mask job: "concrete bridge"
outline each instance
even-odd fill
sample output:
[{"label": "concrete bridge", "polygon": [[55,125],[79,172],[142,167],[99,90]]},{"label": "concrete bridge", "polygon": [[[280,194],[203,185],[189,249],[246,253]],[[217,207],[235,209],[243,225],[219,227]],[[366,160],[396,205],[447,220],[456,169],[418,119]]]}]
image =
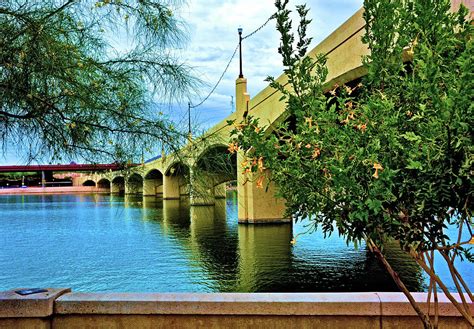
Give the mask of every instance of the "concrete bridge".
[{"label": "concrete bridge", "polygon": [[[154,195],[161,197],[166,200],[189,196],[191,206],[215,205],[215,198],[225,198],[225,183],[237,180],[238,202],[238,217],[240,223],[263,223],[290,222],[290,219],[284,217],[284,200],[275,197],[276,187],[271,182],[267,189],[258,188],[252,183],[244,183],[248,180],[253,181],[252,173],[242,174],[239,164],[245,160],[245,156],[240,150],[236,156],[227,152],[232,127],[227,121],[241,122],[243,113],[248,109],[250,115],[259,118],[261,123],[267,125],[270,129],[275,125],[287,119],[284,103],[279,101],[281,94],[268,86],[251,99],[247,91],[247,80],[239,77],[236,81],[236,111],[224,120],[208,130],[206,134],[191,142],[178,152],[168,155],[145,164],[123,171],[113,171],[85,176],[76,180],[74,184],[93,185],[104,188],[110,188],[111,193]],[[368,54],[368,49],[361,41],[365,25],[362,8],[311,51],[307,56],[315,56],[320,53],[326,54],[329,73],[326,85],[328,90],[335,84],[350,83],[366,74],[362,64],[362,56]],[[277,79],[281,83],[286,83],[287,79],[284,74]]]},{"label": "concrete bridge", "polygon": [[[249,115],[257,118],[271,130],[273,126],[286,120],[285,104],[279,101],[281,94],[269,86],[252,98],[247,92],[247,80],[239,77],[236,81],[236,111],[224,120],[213,127],[202,137],[191,142],[178,152],[123,172],[115,171],[83,178],[80,184],[96,184],[102,187],[110,187],[111,193],[139,194],[160,196],[164,199],[178,199],[182,196],[189,195],[191,206],[214,205],[215,199],[225,197],[225,183],[232,180],[237,180],[238,202],[238,218],[240,223],[263,223],[290,222],[290,219],[284,217],[284,200],[274,197],[277,187],[270,183],[267,189],[259,189],[252,183],[244,183],[248,180],[253,181],[251,173],[245,174],[241,172],[240,165],[245,159],[245,155],[239,150],[237,157],[228,155],[227,149],[233,128],[227,121],[241,122],[243,113],[248,109]],[[308,55],[327,54],[328,75],[325,87],[328,92],[336,83],[340,85],[354,82],[365,75],[366,71],[362,63],[362,56],[369,54],[369,49],[360,41],[365,31],[365,24],[362,8],[351,17],[311,51]],[[468,6],[472,13],[474,5],[470,1],[456,0],[452,1],[453,10],[462,2]],[[277,80],[284,85],[287,81],[286,75],[281,75]]]}]

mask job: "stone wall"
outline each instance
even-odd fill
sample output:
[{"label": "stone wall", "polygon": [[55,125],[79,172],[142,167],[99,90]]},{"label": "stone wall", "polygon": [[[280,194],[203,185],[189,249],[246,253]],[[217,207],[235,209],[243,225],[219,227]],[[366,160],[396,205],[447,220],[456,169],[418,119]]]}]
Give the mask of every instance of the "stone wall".
[{"label": "stone wall", "polygon": [[[177,293],[74,293],[69,289],[48,289],[48,292],[25,296],[21,296],[12,291],[0,292],[0,328],[194,328],[369,328],[422,328],[422,325],[403,293],[219,293],[213,294]],[[445,297],[440,295],[440,328],[470,328]],[[426,309],[426,293],[414,293],[415,299]],[[474,304],[471,303],[471,311],[474,311]]]}]

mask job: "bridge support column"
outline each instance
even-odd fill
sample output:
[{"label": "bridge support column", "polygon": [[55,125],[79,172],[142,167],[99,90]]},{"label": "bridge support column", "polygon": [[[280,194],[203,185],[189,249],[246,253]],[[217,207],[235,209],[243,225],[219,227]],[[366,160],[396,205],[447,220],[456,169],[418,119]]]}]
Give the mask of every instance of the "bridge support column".
[{"label": "bridge support column", "polygon": [[110,190],[112,194],[119,194],[124,193],[124,186],[121,184],[115,183],[111,183],[111,186]]},{"label": "bridge support column", "polygon": [[215,203],[214,179],[209,175],[201,171],[197,174],[191,171],[191,180],[190,203],[191,206],[205,206],[214,205]]},{"label": "bridge support column", "polygon": [[[246,223],[251,224],[262,223],[266,223],[270,224],[275,223],[291,223],[291,219],[284,216],[285,208],[285,203],[284,199],[276,197],[277,188],[273,182],[270,182],[267,189],[267,181],[265,181],[263,188],[257,188],[255,181],[257,177],[254,173],[250,173],[244,174],[238,171],[237,175],[238,207],[238,219],[239,223]],[[238,159],[238,163],[244,162],[245,157],[239,150]],[[268,177],[270,173],[267,169],[266,176]]]},{"label": "bridge support column", "polygon": [[125,194],[128,195],[143,195],[143,187],[137,184],[131,183],[132,182],[127,182],[125,185]]},{"label": "bridge support column", "polygon": [[180,176],[168,175],[164,175],[163,178],[163,199],[179,199],[180,197]]},{"label": "bridge support column", "polygon": [[225,199],[226,197],[226,183],[222,183],[214,187],[214,195],[216,199]]},{"label": "bridge support column", "polygon": [[[276,187],[273,182],[269,184],[268,188],[257,188],[255,182],[256,177],[252,173],[244,174],[240,173],[240,165],[246,158],[242,151],[238,151],[237,160],[237,180],[238,202],[238,217],[239,223],[288,223],[292,220],[283,216],[285,209],[284,200],[275,197]],[[248,105],[250,97],[247,91],[247,81],[244,77],[236,79],[236,113],[237,121],[242,120],[245,112],[248,110]]]},{"label": "bridge support column", "polygon": [[162,189],[163,181],[160,179],[145,179],[143,183],[143,195],[146,196],[152,196],[159,195],[163,193],[163,187]]}]

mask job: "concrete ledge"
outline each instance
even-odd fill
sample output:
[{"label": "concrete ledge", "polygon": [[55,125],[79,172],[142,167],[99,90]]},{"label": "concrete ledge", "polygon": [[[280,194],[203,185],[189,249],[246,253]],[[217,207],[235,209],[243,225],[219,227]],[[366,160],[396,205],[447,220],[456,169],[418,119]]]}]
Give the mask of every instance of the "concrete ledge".
[{"label": "concrete ledge", "polygon": [[251,294],[239,293],[195,294],[162,294],[108,293],[104,294],[92,293],[72,293],[59,297],[55,304],[55,314],[175,314],[198,315],[334,315],[344,315],[381,316],[380,299],[375,293],[296,293],[292,294],[282,293],[255,293]]},{"label": "concrete ledge", "polygon": [[[205,294],[185,293],[70,293],[70,289],[48,289],[47,293],[20,296],[12,291],[0,292],[0,328],[69,328],[185,328],[271,328],[338,328],[342,329],[377,328],[422,328],[421,322],[402,293],[224,293]],[[470,328],[469,324],[464,320],[443,294],[440,294],[440,328]],[[427,293],[413,293],[414,297],[425,309]],[[470,303],[471,309],[474,311],[474,304]],[[460,296],[453,294],[458,300]]]},{"label": "concrete ledge", "polygon": [[55,300],[60,296],[71,291],[71,288],[47,288],[48,292],[34,294],[23,296],[14,292],[23,288],[19,288],[8,291],[0,292],[0,318],[22,318],[27,317],[31,318],[38,317],[47,317],[53,314],[53,308]]},{"label": "concrete ledge", "polygon": [[327,329],[380,329],[379,319],[374,317],[316,316],[280,316],[270,315],[266,316],[226,315],[64,315],[59,315],[53,319],[51,328],[56,329],[78,329],[89,328],[122,329],[154,328],[173,329],[263,329],[271,328],[280,329],[295,329],[299,328],[304,329],[316,328]]},{"label": "concrete ledge", "polygon": [[[413,309],[407,298],[402,293],[394,292],[380,292],[375,294],[379,296],[381,304],[381,312],[382,316],[417,316],[416,312]],[[460,313],[444,294],[438,294],[439,311],[441,316],[448,317],[459,317]],[[415,292],[412,294],[416,302],[420,304],[421,309],[426,312],[428,311],[427,302],[427,293]],[[461,299],[459,293],[453,293],[452,295],[457,301],[461,303]],[[474,314],[474,303],[470,303],[471,313]],[[470,302],[469,296],[465,295],[466,300]],[[431,302],[434,302],[433,296],[431,296]],[[431,304],[431,310],[433,310],[433,304]]]}]

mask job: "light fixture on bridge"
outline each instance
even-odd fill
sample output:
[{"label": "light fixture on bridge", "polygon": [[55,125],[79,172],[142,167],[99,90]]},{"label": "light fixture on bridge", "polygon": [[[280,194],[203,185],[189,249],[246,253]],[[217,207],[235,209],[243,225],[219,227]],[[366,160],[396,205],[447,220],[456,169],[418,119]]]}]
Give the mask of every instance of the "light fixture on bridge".
[{"label": "light fixture on bridge", "polygon": [[243,30],[240,26],[238,29],[239,39],[239,55],[240,69],[239,78],[243,78],[242,65],[242,34]]},{"label": "light fixture on bridge", "polygon": [[190,116],[191,108],[191,104],[192,103],[188,102],[188,142],[190,143],[192,142],[192,138],[191,123],[191,114]]}]

